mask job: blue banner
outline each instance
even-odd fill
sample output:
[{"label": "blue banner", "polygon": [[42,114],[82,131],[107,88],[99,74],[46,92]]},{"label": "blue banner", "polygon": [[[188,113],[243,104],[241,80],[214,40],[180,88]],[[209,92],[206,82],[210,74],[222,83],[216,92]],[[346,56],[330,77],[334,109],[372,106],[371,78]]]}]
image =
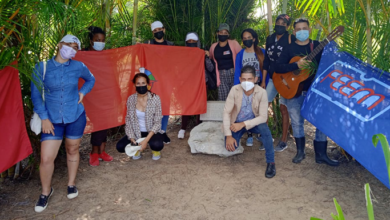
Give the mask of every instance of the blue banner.
[{"label": "blue banner", "polygon": [[390,138],[390,74],[365,63],[345,52],[339,52],[336,43],[331,42],[324,50],[316,77],[311,87],[303,104],[301,111],[302,116],[328,136],[352,156],[384,184],[390,189],[390,179],[387,168],[384,153],[381,146],[374,147],[372,140],[373,135],[381,133]]}]

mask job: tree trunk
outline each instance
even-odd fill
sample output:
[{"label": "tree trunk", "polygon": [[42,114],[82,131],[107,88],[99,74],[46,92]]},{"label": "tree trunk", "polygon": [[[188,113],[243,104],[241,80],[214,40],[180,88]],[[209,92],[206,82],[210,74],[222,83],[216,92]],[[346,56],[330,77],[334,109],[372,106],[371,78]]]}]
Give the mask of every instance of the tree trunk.
[{"label": "tree trunk", "polygon": [[133,29],[132,40],[132,44],[135,45],[136,43],[136,37],[137,27],[137,23],[138,7],[138,0],[136,0],[134,1],[133,16]]},{"label": "tree trunk", "polygon": [[267,14],[268,22],[269,30],[269,34],[272,34],[273,30],[272,19],[272,2],[271,0],[267,0]]},{"label": "tree trunk", "polygon": [[282,10],[282,14],[286,14],[287,6],[287,0],[283,0]]},{"label": "tree trunk", "polygon": [[366,17],[367,25],[367,63],[372,64],[372,42],[370,26],[371,16],[371,0],[367,0],[367,19]]}]

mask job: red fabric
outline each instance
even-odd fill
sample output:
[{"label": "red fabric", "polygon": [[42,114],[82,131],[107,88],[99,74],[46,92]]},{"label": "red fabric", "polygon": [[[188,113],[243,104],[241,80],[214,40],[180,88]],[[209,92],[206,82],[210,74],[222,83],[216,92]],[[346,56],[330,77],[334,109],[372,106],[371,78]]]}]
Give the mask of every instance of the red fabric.
[{"label": "red fabric", "polygon": [[198,48],[190,48],[186,47],[141,44],[137,45],[101,51],[79,51],[75,58],[86,65],[96,78],[96,82],[94,87],[90,93],[86,95],[83,102],[87,113],[87,125],[85,133],[106,129],[124,124],[127,107],[126,102],[128,97],[135,92],[135,87],[131,81],[135,74],[139,72],[139,67],[145,67],[151,81],[151,91],[159,95],[162,101],[162,105],[163,115],[193,115],[205,113],[207,108],[207,99],[204,68],[204,52]]},{"label": "red fabric", "polygon": [[15,68],[9,67],[0,70],[0,144],[0,173],[6,170],[32,153],[32,147],[26,130],[20,84],[18,72]]}]

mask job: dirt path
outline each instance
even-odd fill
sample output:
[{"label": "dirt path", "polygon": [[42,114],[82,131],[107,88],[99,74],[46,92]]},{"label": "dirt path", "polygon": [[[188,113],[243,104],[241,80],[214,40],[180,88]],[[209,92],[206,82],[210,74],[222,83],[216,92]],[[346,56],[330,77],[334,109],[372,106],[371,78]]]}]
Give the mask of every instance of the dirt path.
[{"label": "dirt path", "polygon": [[[63,156],[57,157],[53,186],[55,191],[47,209],[39,215],[34,212],[33,207],[40,192],[39,178],[37,171],[31,181],[12,183],[8,181],[0,185],[0,219],[203,219],[247,219],[298,220],[309,219],[313,216],[325,219],[331,219],[330,214],[336,212],[333,202],[333,197],[337,199],[344,211],[347,219],[353,220],[368,219],[366,211],[363,184],[369,182],[375,198],[374,207],[376,220],[390,219],[390,191],[357,162],[344,163],[338,168],[315,164],[311,141],[308,140],[307,157],[301,164],[293,164],[291,160],[295,154],[293,140],[289,139],[289,148],[281,153],[276,153],[277,176],[272,179],[264,178],[265,166],[264,151],[259,151],[257,147],[245,147],[244,154],[227,158],[205,155],[192,155],[187,144],[188,131],[184,140],[176,139],[178,128],[176,124],[169,133],[173,143],[166,146],[162,153],[162,160],[152,162],[150,150],[146,151],[140,161],[133,161],[124,154],[117,153],[114,142],[109,143],[108,152],[114,156],[114,162],[103,163],[98,167],[90,167],[86,155],[81,162],[78,177],[79,197],[71,201],[66,198],[66,186],[67,182],[66,161]],[[308,139],[314,136],[314,129],[308,124]],[[87,139],[84,140],[83,148],[88,148]],[[254,146],[259,146],[256,140]]]}]

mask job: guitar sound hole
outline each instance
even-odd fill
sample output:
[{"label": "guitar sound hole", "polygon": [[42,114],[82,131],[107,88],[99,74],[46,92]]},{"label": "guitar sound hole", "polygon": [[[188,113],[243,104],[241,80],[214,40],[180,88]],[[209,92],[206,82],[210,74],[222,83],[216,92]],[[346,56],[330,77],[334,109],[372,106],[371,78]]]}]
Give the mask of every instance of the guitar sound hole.
[{"label": "guitar sound hole", "polygon": [[300,71],[299,68],[298,70],[294,70],[293,73],[295,75],[299,75]]}]

